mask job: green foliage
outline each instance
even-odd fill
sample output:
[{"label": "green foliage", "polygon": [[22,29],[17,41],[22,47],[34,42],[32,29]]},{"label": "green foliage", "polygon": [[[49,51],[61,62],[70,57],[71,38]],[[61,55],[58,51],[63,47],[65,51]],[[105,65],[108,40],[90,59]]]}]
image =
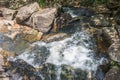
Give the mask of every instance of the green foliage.
[{"label": "green foliage", "polygon": [[45,0],[37,0],[37,1],[41,7],[45,7],[46,5],[46,4]]},{"label": "green foliage", "polygon": [[111,0],[37,0],[37,1],[41,7],[50,6],[55,6],[53,5],[58,4],[62,6],[69,5],[70,6],[74,6],[74,3],[77,3],[75,2],[79,3],[80,6],[90,6],[94,4],[106,4]]},{"label": "green foliage", "polygon": [[110,61],[110,68],[113,68],[115,66],[119,66],[117,62],[114,61]]}]

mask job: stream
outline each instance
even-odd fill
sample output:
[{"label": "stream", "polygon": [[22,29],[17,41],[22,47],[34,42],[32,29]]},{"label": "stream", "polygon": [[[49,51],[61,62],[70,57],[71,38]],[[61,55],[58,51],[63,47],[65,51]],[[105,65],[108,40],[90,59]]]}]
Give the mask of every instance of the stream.
[{"label": "stream", "polygon": [[[49,77],[47,80],[65,80],[63,79],[61,79],[61,75],[64,74],[69,76],[70,74],[70,78],[68,77],[70,79],[65,79],[66,80],[78,80],[74,77],[76,76],[74,69],[77,69],[84,72],[84,76],[86,76],[82,79],[87,80],[84,78],[88,77],[87,78],[89,77],[88,73],[91,71],[94,78],[96,76],[96,72],[98,69],[98,67],[100,64],[101,66],[104,61],[107,61],[107,59],[103,57],[100,57],[96,55],[96,51],[94,49],[96,45],[95,45],[93,36],[89,35],[84,29],[79,32],[75,32],[70,38],[63,39],[65,40],[50,42],[51,43],[39,42],[41,41],[33,43],[32,46],[33,46],[31,50],[27,50],[23,53],[15,58],[17,59],[21,59],[25,61],[31,65],[37,68],[38,68],[42,65],[47,64],[51,64],[55,66],[55,69],[53,69],[55,76],[56,74],[56,79],[53,79]],[[68,66],[68,68],[71,67],[69,68],[67,73],[64,73],[64,69],[62,69],[66,66]],[[47,75],[40,74],[38,75],[42,75],[42,80],[45,80]],[[99,79],[96,80],[103,80],[103,78],[104,76],[100,74]],[[85,75],[86,72],[87,76]],[[48,68],[50,67],[49,65]],[[49,73],[49,68],[48,71]],[[72,69],[72,73],[71,71]]]},{"label": "stream", "polygon": [[[28,48],[23,51],[24,52],[19,51],[21,55],[17,55],[14,59],[14,61],[21,60],[23,60],[30,65],[35,68],[42,68],[32,73],[40,77],[40,80],[89,80],[89,79],[91,80],[91,78],[95,80],[103,80],[104,76],[104,74],[100,68],[99,66],[108,61],[106,57],[97,55],[97,47],[93,35],[88,32],[86,28],[82,27],[78,27],[81,29],[77,29],[73,34],[70,35],[72,36],[59,41],[47,42],[38,41],[31,44],[31,48]],[[67,14],[68,13],[70,13],[72,17],[75,17],[83,15],[84,14],[76,14],[74,11],[67,8],[64,10],[68,10]],[[86,15],[89,16],[93,13],[87,14],[87,12],[86,11]],[[77,11],[81,13],[84,12],[84,10],[80,10],[82,11]],[[37,78],[36,80],[38,80]]]}]

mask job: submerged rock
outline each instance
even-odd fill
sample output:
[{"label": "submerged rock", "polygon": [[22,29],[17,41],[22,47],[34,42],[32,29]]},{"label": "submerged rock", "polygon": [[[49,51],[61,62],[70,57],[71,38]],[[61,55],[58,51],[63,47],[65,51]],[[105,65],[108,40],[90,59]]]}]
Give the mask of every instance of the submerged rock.
[{"label": "submerged rock", "polygon": [[107,8],[105,4],[101,4],[96,6],[95,4],[94,7],[90,7],[95,11],[96,11],[97,14],[110,14],[110,12],[108,8]]},{"label": "submerged rock", "polygon": [[49,42],[58,41],[63,39],[69,36],[65,33],[57,33],[55,34],[51,34],[45,35],[43,36],[42,41]]},{"label": "submerged rock", "polygon": [[117,43],[114,43],[109,47],[108,52],[111,59],[120,63],[120,43],[119,42],[115,42]]},{"label": "submerged rock", "polygon": [[63,28],[68,25],[68,24],[72,19],[71,15],[68,13],[62,13],[56,18],[55,19],[53,23],[53,26],[52,31],[55,32],[59,31],[59,29]]},{"label": "submerged rock", "polygon": [[18,12],[16,16],[16,21],[19,23],[21,23],[27,19],[35,12],[39,10],[39,5],[36,1],[35,3],[29,4],[18,9]]},{"label": "submerged rock", "polygon": [[12,75],[11,79],[14,80],[18,80],[18,79],[22,80],[28,78],[30,80],[31,77],[34,77],[35,79],[36,80],[42,80],[40,79],[42,78],[37,75],[34,74],[37,72],[37,69],[36,69],[32,66],[26,63],[24,60],[18,59],[19,60],[11,61],[9,62],[10,66],[8,67],[12,70],[10,70],[12,73],[11,77]]},{"label": "submerged rock", "polygon": [[114,67],[108,71],[105,76],[104,80],[120,80],[120,68],[116,67]]},{"label": "submerged rock", "polygon": [[25,23],[25,24],[34,28],[35,29],[39,30],[41,32],[45,33],[49,32],[52,27],[53,20],[54,20],[57,9],[55,8],[45,8],[47,9],[43,9],[37,12],[33,13],[29,20],[26,22]]},{"label": "submerged rock", "polygon": [[64,12],[70,13],[72,17],[76,17],[85,16],[90,17],[96,14],[95,13],[93,10],[91,10],[86,8],[74,7],[64,7],[62,8]]}]

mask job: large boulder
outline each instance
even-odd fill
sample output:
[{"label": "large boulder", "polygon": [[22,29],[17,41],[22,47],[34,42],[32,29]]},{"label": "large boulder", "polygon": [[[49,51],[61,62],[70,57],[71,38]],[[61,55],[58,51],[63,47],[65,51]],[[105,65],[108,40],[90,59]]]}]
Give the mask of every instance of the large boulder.
[{"label": "large boulder", "polygon": [[39,41],[41,39],[42,35],[42,33],[37,31],[38,30],[33,30],[33,29],[27,26],[22,26],[18,24],[13,21],[4,20],[0,20],[0,47],[5,50],[9,51],[13,53],[18,53],[16,54],[22,53],[25,49],[29,47],[30,43],[28,42]]},{"label": "large boulder", "polygon": [[35,29],[36,29],[44,33],[47,33],[52,27],[53,20],[54,20],[57,9],[55,8],[48,8],[44,9],[40,11],[33,13],[33,14],[30,18],[25,24],[26,24],[34,28]]},{"label": "large boulder", "polygon": [[108,71],[105,76],[104,80],[120,80],[120,68],[116,67],[114,67]]},{"label": "large boulder", "polygon": [[20,23],[24,21],[28,18],[35,12],[39,10],[39,5],[36,1],[35,3],[29,4],[20,8],[19,10],[18,8],[18,12],[16,16],[16,20],[19,24]]},{"label": "large boulder", "polygon": [[6,8],[0,8],[1,13],[4,18],[8,20],[10,20],[14,19],[14,17],[17,11],[15,10],[10,9]]},{"label": "large boulder", "polygon": [[116,42],[114,43],[109,47],[108,52],[111,59],[120,63],[120,42]]}]

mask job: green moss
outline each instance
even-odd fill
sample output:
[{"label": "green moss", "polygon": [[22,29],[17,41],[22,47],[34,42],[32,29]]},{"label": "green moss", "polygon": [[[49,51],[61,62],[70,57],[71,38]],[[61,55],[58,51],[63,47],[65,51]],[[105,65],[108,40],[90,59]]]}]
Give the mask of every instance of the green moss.
[{"label": "green moss", "polygon": [[46,4],[45,0],[37,0],[37,1],[41,7],[45,7],[46,5]]},{"label": "green moss", "polygon": [[118,62],[111,60],[109,66],[110,64],[110,68],[116,67],[114,66],[120,67],[120,64],[119,66]]}]

